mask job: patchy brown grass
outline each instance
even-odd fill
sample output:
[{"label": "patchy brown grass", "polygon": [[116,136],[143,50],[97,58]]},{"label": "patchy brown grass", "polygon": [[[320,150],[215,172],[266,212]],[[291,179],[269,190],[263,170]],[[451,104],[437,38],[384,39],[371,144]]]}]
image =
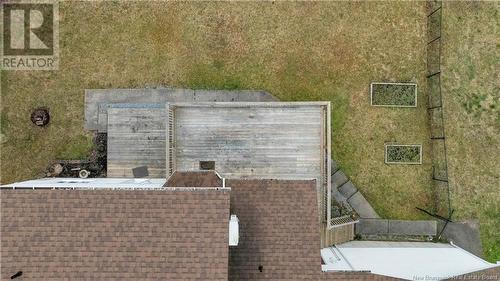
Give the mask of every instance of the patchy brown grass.
[{"label": "patchy brown grass", "polygon": [[[251,3],[106,3],[61,2],[60,7],[61,18],[60,27],[61,63],[59,72],[2,72],[2,128],[5,140],[2,144],[2,183],[39,176],[49,161],[55,158],[82,158],[88,149],[90,135],[83,130],[84,88],[130,88],[163,85],[194,88],[265,89],[283,100],[331,100],[333,121],[332,140],[333,156],[382,216],[405,219],[423,217],[414,207],[431,208],[430,176],[429,131],[425,106],[425,56],[426,20],[423,2],[346,2],[283,3],[273,2]],[[419,84],[418,109],[373,108],[369,106],[369,84],[373,81],[411,81]],[[384,165],[384,142],[423,143],[423,165]],[[49,106],[53,117],[51,124],[47,129],[35,128],[29,121],[30,109],[40,105]]]},{"label": "patchy brown grass", "polygon": [[444,111],[449,177],[452,194],[452,205],[455,209],[457,218],[479,218],[484,251],[487,258],[491,261],[500,260],[500,207],[500,161],[500,86],[498,62],[498,40],[499,4],[494,2],[443,2],[443,66],[442,79]]}]

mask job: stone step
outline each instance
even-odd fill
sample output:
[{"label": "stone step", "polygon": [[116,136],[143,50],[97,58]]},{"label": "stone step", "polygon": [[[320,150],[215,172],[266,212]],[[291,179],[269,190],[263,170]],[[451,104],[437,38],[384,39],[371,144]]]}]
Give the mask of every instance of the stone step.
[{"label": "stone step", "polygon": [[339,170],[331,176],[331,186],[332,190],[335,189],[337,189],[348,181],[348,179],[346,175],[340,170]]},{"label": "stone step", "polygon": [[360,217],[361,218],[379,218],[379,216],[360,192],[355,192],[347,201]]},{"label": "stone step", "polygon": [[350,181],[342,170],[338,169],[337,163],[332,159],[332,171],[331,182],[332,196],[338,203],[347,202],[361,218],[380,218],[379,216],[369,203],[364,197],[357,189],[354,184]]},{"label": "stone step", "polygon": [[347,198],[340,193],[337,189],[332,189],[332,198],[338,203],[347,203]]},{"label": "stone step", "polygon": [[419,236],[421,235],[434,236],[437,234],[437,222],[432,220],[399,220],[377,219],[368,219],[362,218],[356,226],[356,233],[363,235],[396,235]]},{"label": "stone step", "polygon": [[350,180],[338,188],[339,191],[344,197],[349,198],[355,194],[355,193],[359,191],[357,189]]}]

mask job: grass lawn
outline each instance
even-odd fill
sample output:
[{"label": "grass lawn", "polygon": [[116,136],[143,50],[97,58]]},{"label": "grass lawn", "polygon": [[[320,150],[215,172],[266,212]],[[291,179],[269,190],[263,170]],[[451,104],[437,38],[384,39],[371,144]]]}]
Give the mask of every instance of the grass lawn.
[{"label": "grass lawn", "polygon": [[500,94],[498,44],[499,4],[494,2],[443,2],[443,67],[442,78],[443,102],[450,186],[452,193],[452,207],[456,209],[455,214],[456,218],[479,218],[484,252],[489,261],[500,261],[500,185]]},{"label": "grass lawn", "polygon": [[[59,71],[17,72],[2,71],[2,154],[1,181],[5,183],[40,176],[50,160],[58,158],[83,158],[91,148],[91,134],[83,130],[84,88],[138,88],[158,85],[193,88],[232,89],[264,89],[285,101],[308,100],[332,101],[332,146],[333,156],[382,217],[408,219],[426,218],[414,207],[431,208],[431,166],[426,101],[426,14],[424,2],[387,2],[347,3],[343,2],[285,3],[272,2],[252,3],[104,3],[60,2],[60,37],[61,61]],[[390,108],[370,107],[369,86],[372,81],[405,81],[418,83],[418,108]],[[423,144],[423,165],[384,165],[384,146],[386,142]],[[50,127],[42,129],[34,127],[29,120],[31,110],[37,106],[48,106],[52,116]]]}]

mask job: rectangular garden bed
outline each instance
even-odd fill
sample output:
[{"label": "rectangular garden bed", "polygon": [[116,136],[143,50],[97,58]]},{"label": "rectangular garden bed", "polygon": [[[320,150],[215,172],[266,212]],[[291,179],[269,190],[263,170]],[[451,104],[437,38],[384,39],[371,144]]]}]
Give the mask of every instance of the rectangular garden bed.
[{"label": "rectangular garden bed", "polygon": [[385,144],[385,164],[422,164],[422,145],[418,144],[414,145],[392,144]]},{"label": "rectangular garden bed", "polygon": [[370,97],[372,106],[400,107],[417,107],[417,84],[413,83],[396,83],[376,82],[372,82],[370,86]]}]

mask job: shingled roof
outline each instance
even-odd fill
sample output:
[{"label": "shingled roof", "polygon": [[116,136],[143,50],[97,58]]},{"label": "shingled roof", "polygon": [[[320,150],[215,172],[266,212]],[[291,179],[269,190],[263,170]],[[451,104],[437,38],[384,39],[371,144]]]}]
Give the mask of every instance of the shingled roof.
[{"label": "shingled roof", "polygon": [[240,233],[239,246],[229,248],[229,280],[393,280],[397,279],[365,273],[351,273],[321,272],[320,239],[316,191],[316,185],[314,180],[228,180],[227,185],[231,187],[231,213],[237,214],[239,218]]},{"label": "shingled roof", "polygon": [[175,171],[169,178],[165,184],[166,187],[222,187],[222,180],[215,171]]},{"label": "shingled roof", "polygon": [[[316,280],[397,280],[392,278],[365,273],[339,272],[321,272],[320,240],[315,180],[228,180],[227,185],[232,189],[222,188],[168,188],[160,190],[124,190],[4,189],[0,191],[1,202],[1,279],[5,280],[22,271],[22,280],[75,280],[79,279],[110,280]],[[239,216],[239,246],[228,247],[228,220],[230,213]]]},{"label": "shingled roof", "polygon": [[229,271],[230,280],[312,280],[311,277],[316,276],[321,272],[320,241],[315,181],[255,180],[230,180],[226,183],[231,187],[231,213],[237,214],[240,221],[240,242],[238,246],[230,248]]},{"label": "shingled roof", "polygon": [[181,189],[169,190],[0,190],[1,204],[1,280],[9,280],[12,275],[22,271],[21,280],[156,280],[227,280],[228,268],[228,239],[229,191],[212,189],[186,191]]}]

